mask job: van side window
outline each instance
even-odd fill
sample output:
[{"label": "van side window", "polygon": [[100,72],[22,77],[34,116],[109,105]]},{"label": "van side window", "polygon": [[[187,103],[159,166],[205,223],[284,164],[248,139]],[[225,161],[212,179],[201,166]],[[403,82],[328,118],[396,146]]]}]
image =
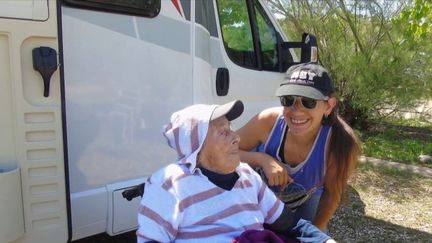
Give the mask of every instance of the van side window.
[{"label": "van side window", "polygon": [[195,2],[196,16],[196,22],[200,24],[208,30],[211,36],[217,37],[218,36],[215,17],[214,10],[213,2],[209,0],[201,0]]},{"label": "van side window", "polygon": [[253,44],[253,40],[246,2],[245,0],[241,1],[221,0],[218,3],[219,18],[224,44],[224,45],[228,55],[233,62],[241,66],[253,68],[257,68],[256,56]]},{"label": "van side window", "polygon": [[[250,1],[246,0],[218,0],[218,5],[219,19],[223,38],[226,51],[231,60],[238,65],[254,69],[272,71],[278,71],[278,59],[276,31],[267,16],[264,10],[257,0]],[[254,6],[248,6],[249,3]]]},{"label": "van side window", "polygon": [[257,7],[257,4],[255,4],[255,8],[256,18],[261,46],[261,50],[263,70],[276,71],[278,66],[277,67],[278,62],[277,53],[277,43],[276,32],[270,20],[267,18],[263,9]]},{"label": "van side window", "polygon": [[127,14],[140,16],[152,18],[157,16],[159,14],[161,6],[161,0],[148,0],[144,1],[140,0],[63,0],[66,4],[71,6],[78,7],[87,8],[95,10],[111,12]]}]

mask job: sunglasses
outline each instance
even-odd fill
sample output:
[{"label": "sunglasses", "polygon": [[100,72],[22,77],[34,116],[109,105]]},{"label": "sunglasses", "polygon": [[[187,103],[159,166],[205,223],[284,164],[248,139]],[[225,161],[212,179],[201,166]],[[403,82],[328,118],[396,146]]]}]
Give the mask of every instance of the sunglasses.
[{"label": "sunglasses", "polygon": [[313,109],[316,107],[318,100],[306,97],[289,95],[287,96],[281,96],[280,99],[281,105],[285,107],[289,107],[293,106],[296,100],[300,100],[301,103],[304,108],[309,109]]}]

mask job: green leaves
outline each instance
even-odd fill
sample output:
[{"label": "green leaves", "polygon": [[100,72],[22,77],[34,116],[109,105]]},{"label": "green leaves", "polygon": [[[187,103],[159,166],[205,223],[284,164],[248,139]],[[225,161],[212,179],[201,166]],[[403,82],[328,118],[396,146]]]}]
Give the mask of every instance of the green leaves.
[{"label": "green leaves", "polygon": [[431,35],[432,27],[432,0],[415,0],[413,4],[404,9],[401,13],[399,17],[394,19],[395,23],[401,25],[405,32],[404,35],[409,38],[414,37],[415,39],[427,37],[426,36]]},{"label": "green leaves", "polygon": [[341,112],[351,125],[363,126],[368,119],[375,118],[382,119],[412,108],[419,103],[432,98],[432,53],[431,30],[432,0],[416,0],[412,2],[404,1],[364,1],[356,0],[352,1],[332,0],[321,1],[283,0],[267,0],[268,4],[280,14],[284,14],[286,18],[280,19],[280,24],[288,36],[300,36],[301,32],[308,32],[316,35],[318,41],[320,62],[327,67],[332,75],[341,103]]}]

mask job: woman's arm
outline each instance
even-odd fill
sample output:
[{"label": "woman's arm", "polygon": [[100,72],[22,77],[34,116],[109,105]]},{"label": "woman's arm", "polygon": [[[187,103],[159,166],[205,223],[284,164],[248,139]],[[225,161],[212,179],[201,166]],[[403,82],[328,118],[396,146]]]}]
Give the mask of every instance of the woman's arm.
[{"label": "woman's arm", "polygon": [[267,184],[270,186],[280,186],[284,187],[293,181],[291,177],[289,176],[287,171],[285,167],[281,163],[271,156],[265,153],[261,152],[256,152],[240,151],[240,156],[242,161],[248,163],[253,169],[258,167],[262,169],[267,179]]},{"label": "woman's arm", "polygon": [[239,144],[241,161],[249,164],[253,169],[258,167],[262,168],[270,186],[279,185],[284,186],[293,181],[288,175],[288,173],[283,165],[273,157],[265,153],[259,152],[251,152],[250,150],[261,144],[265,143],[270,133],[277,118],[281,112],[281,108],[279,107],[267,109],[259,113],[241,128],[236,132],[240,137],[240,142]]},{"label": "woman's arm", "polygon": [[277,108],[272,108],[264,110],[253,117],[242,127],[235,132],[240,136],[240,141],[239,145],[240,149],[247,151],[252,149],[260,144],[264,144],[271,131],[276,120],[281,111],[279,107],[275,107]]},{"label": "woman's arm", "polygon": [[322,230],[326,229],[328,223],[338,207],[342,194],[342,189],[338,183],[337,178],[337,171],[336,167],[334,163],[330,162],[324,180],[324,190],[319,203],[316,215],[313,221],[314,225]]},{"label": "woman's arm", "polygon": [[274,160],[271,156],[265,153],[261,152],[257,152],[241,150],[239,151],[240,157],[242,162],[248,163],[253,169],[260,167],[260,168],[264,167],[267,163],[269,163],[273,160]]}]

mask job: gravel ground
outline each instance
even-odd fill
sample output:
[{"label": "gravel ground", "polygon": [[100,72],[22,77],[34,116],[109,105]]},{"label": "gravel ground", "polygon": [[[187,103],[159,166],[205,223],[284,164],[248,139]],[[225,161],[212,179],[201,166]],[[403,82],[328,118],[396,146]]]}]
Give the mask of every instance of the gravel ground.
[{"label": "gravel ground", "polygon": [[369,165],[362,165],[355,177],[350,182],[347,192],[347,200],[341,205],[329,224],[329,233],[339,242],[432,242],[432,178],[420,176],[412,173],[399,171],[395,169],[380,169],[374,168]]},{"label": "gravel ground", "polygon": [[[379,168],[373,167],[369,164],[362,164],[357,173],[348,184],[346,199],[339,208],[329,224],[329,234],[339,242],[432,242],[432,177],[427,177],[412,173],[399,171],[393,168]],[[104,234],[76,241],[73,243],[127,243],[136,241],[134,231],[125,234],[111,237]]]}]

